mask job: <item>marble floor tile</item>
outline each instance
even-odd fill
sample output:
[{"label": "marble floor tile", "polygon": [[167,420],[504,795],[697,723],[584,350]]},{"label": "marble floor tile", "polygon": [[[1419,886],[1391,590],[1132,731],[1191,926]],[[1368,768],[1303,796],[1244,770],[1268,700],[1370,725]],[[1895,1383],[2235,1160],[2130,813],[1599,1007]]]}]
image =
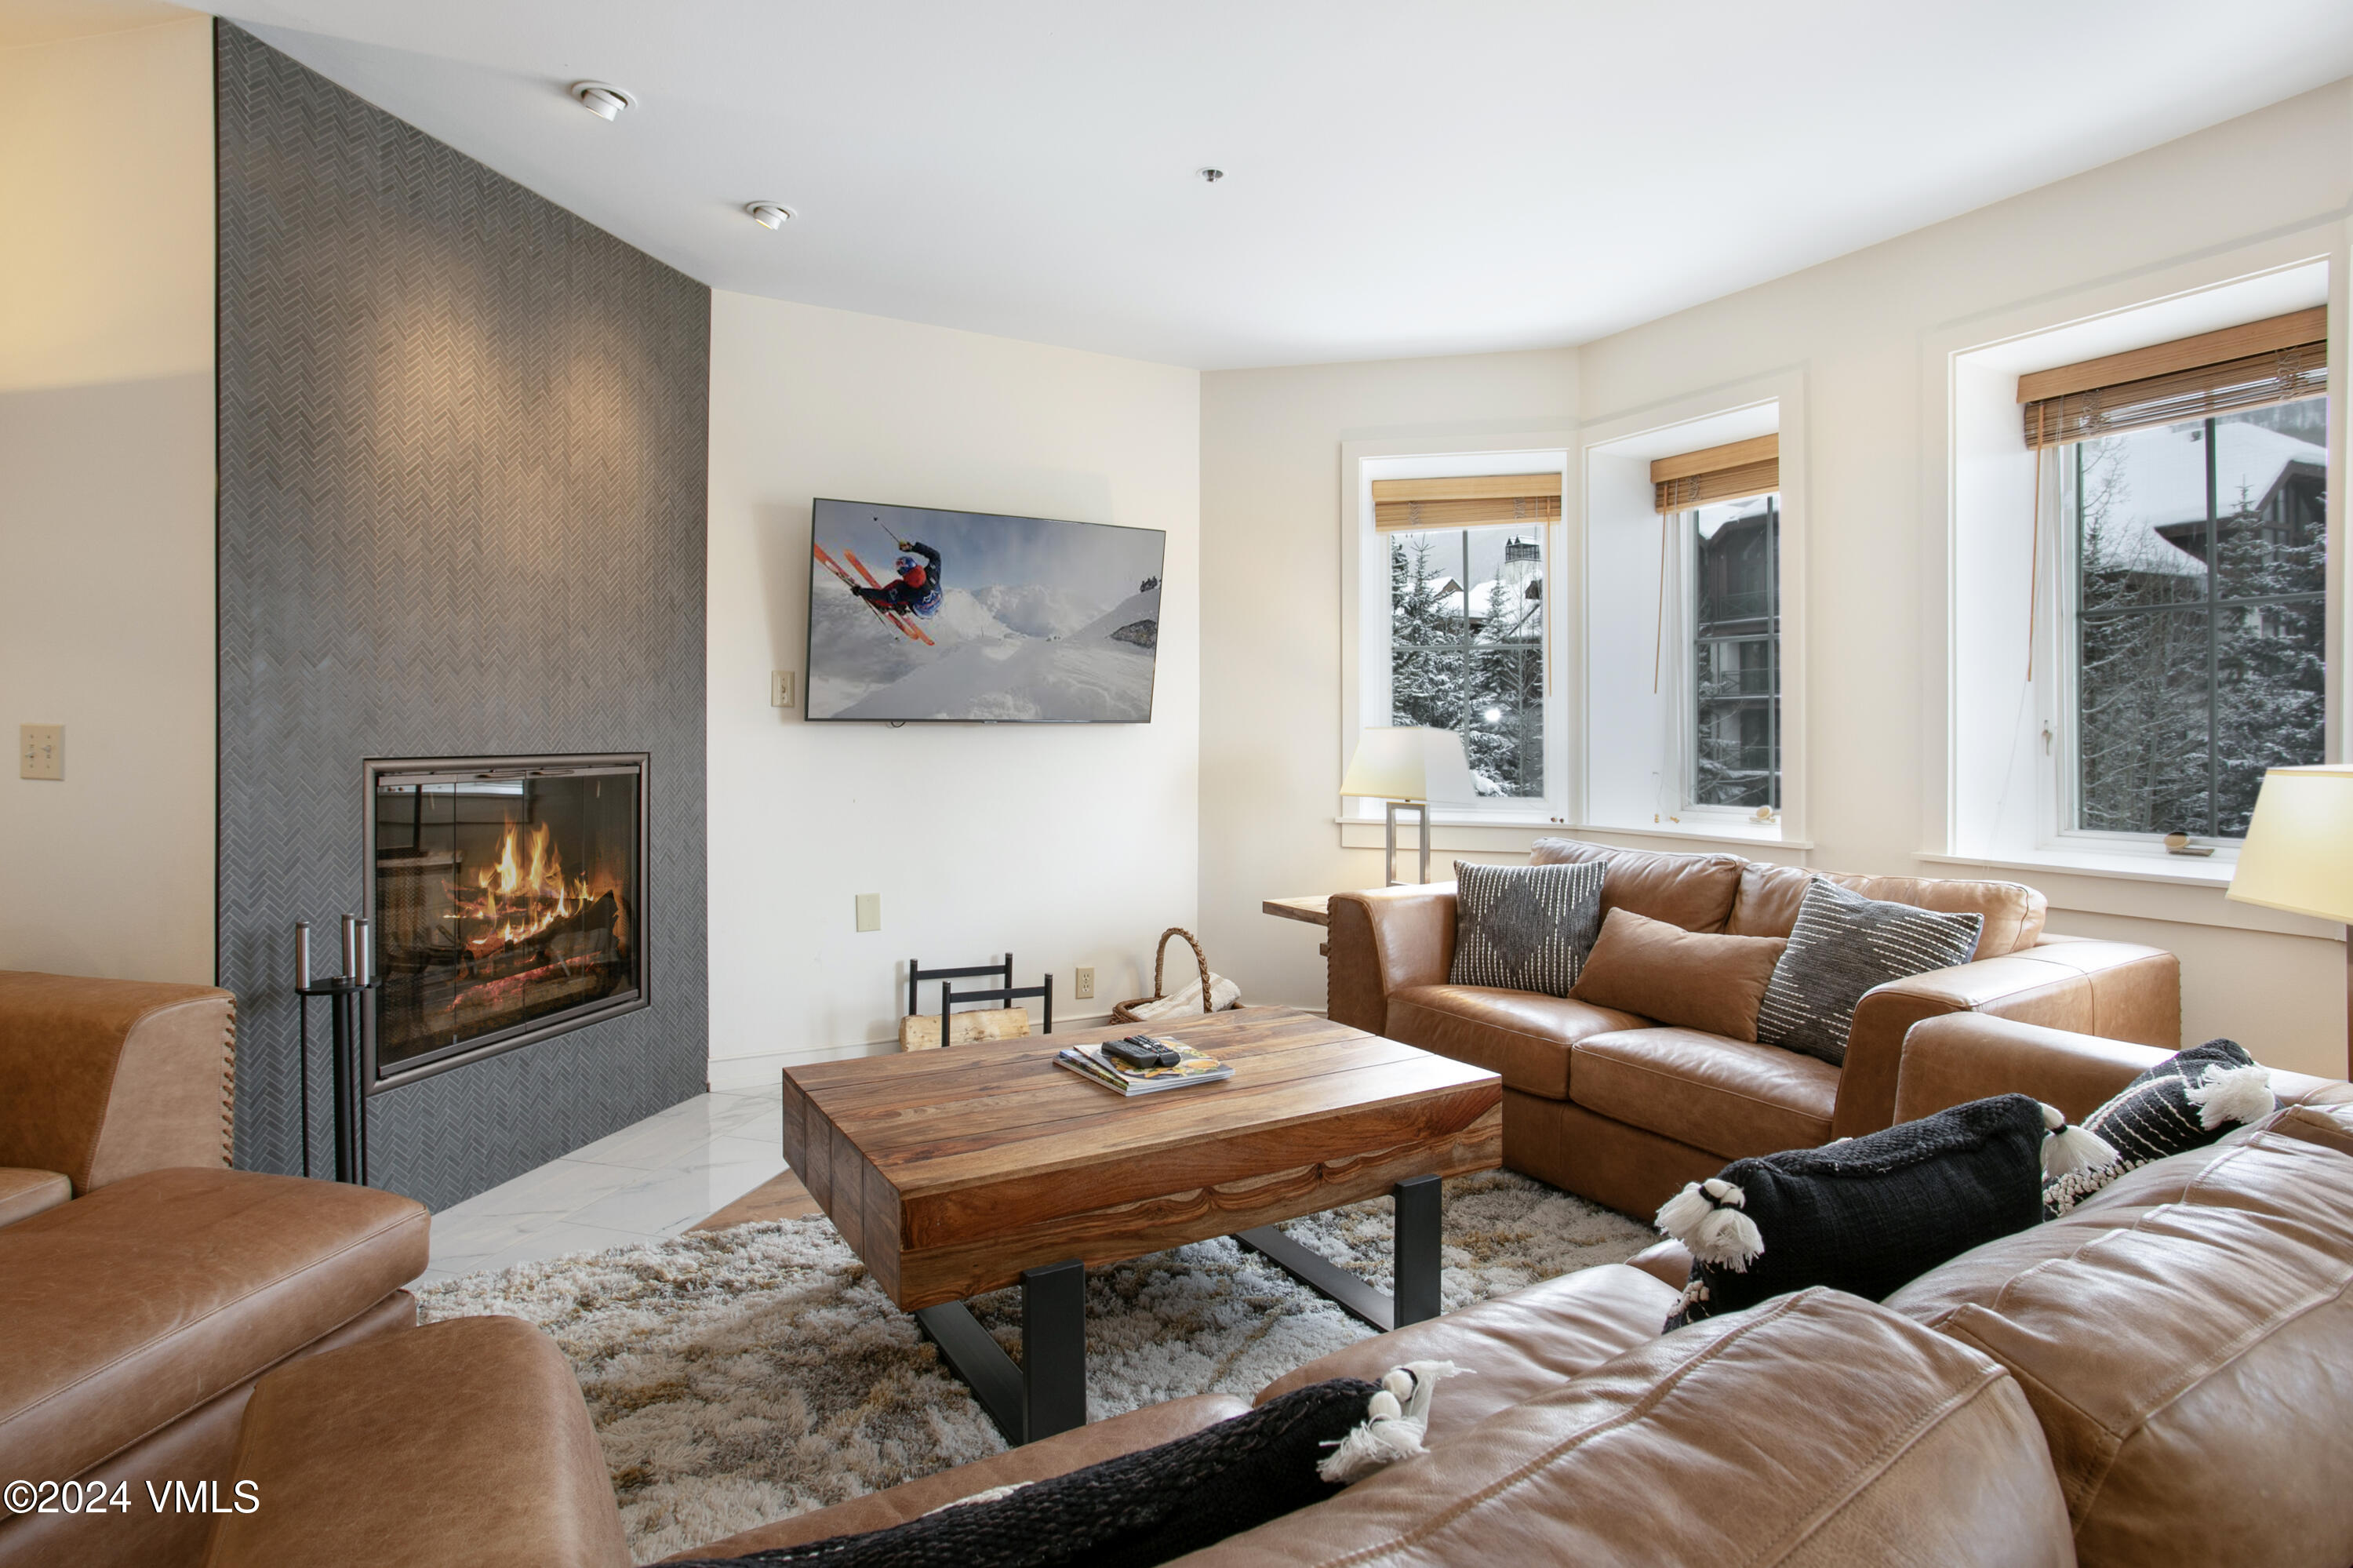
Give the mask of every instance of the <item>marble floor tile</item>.
[{"label": "marble floor tile", "polygon": [[784,1171],[780,1090],[762,1089],[704,1095],[664,1110],[434,1215],[430,1265],[419,1284],[440,1283],[458,1275],[678,1234]]}]

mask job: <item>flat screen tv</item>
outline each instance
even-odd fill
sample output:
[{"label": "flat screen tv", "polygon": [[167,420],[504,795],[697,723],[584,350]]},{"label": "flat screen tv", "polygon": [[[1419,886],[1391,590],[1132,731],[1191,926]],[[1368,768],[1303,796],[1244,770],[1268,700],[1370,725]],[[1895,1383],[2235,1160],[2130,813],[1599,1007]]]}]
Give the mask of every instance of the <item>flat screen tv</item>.
[{"label": "flat screen tv", "polygon": [[936,510],[818,498],[814,503],[806,712],[811,720],[885,722],[1142,723],[1151,719],[1166,534],[1157,530],[1010,515]]}]

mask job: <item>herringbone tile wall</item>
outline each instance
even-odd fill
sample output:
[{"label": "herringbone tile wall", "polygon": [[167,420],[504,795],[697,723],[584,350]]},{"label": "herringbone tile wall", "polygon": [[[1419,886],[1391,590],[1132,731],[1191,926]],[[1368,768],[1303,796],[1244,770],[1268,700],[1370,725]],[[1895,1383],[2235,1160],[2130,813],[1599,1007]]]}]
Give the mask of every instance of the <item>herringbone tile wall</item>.
[{"label": "herringbone tile wall", "polygon": [[[709,290],[377,109],[224,21],[216,31],[218,180],[219,981],[239,996],[237,1162],[259,1170],[300,1169],[301,1118],[290,929],[301,917],[328,931],[362,896],[362,761],[372,757],[645,750],[649,752],[649,1009],[446,1073],[370,1101],[371,1181],[441,1207],[701,1091],[706,1063],[704,611]],[[311,1056],[313,1149],[332,1150],[322,1040]]]}]

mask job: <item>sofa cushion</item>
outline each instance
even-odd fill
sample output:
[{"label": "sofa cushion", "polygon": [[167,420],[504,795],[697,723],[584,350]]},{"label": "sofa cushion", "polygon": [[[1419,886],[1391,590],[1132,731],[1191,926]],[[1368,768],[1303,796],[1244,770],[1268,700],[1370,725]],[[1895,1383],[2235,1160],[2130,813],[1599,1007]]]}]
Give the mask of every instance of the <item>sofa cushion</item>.
[{"label": "sofa cushion", "polygon": [[2010,882],[1853,875],[1752,862],[1744,863],[1737,897],[1725,929],[1733,935],[1788,936],[1808,886],[1818,875],[1875,901],[1902,903],[1939,913],[1978,913],[1985,918],[1973,956],[1978,959],[1997,957],[2034,947],[2042,935],[2047,905],[2039,890]]},{"label": "sofa cushion", "polygon": [[0,1315],[11,1344],[0,1361],[0,1477],[68,1478],[349,1320],[418,1276],[427,1262],[428,1213],[412,1200],[357,1186],[230,1170],[174,1168],[131,1177],[0,1230]]},{"label": "sofa cushion", "polygon": [[1721,931],[1732,911],[1745,862],[1734,855],[1671,853],[1628,850],[1571,839],[1544,838],[1534,842],[1530,863],[1537,865],[1608,861],[1602,893],[1602,912],[1620,907],[1694,931]]},{"label": "sofa cushion", "polygon": [[1995,1357],[2017,1374],[2043,1425],[2085,1565],[2215,1563],[2340,1565],[2353,1559],[2353,1489],[2346,1486],[2346,1435],[2353,1393],[2353,1157],[2272,1130],[2261,1129],[2137,1169],[2064,1215],[1970,1252],[1890,1296],[1887,1305]]},{"label": "sofa cushion", "polygon": [[1202,1394],[1147,1406],[1063,1432],[1017,1448],[820,1510],[765,1524],[674,1555],[678,1559],[733,1556],[787,1548],[843,1534],[863,1532],[903,1522],[981,1491],[1060,1476],[1101,1461],[1174,1440],[1248,1411],[1250,1405],[1229,1394]]},{"label": "sofa cushion", "polygon": [[621,1568],[631,1562],[602,1451],[569,1364],[549,1338],[518,1318],[487,1316],[455,1319],[308,1358],[260,1380],[245,1412],[234,1474],[257,1487],[260,1507],[248,1513],[224,1512],[216,1522],[206,1568],[277,1568],[294,1563],[332,1563],[347,1568],[431,1563],[454,1568]]},{"label": "sofa cushion", "polygon": [[1827,1141],[1839,1084],[1838,1068],[1797,1053],[1687,1029],[1652,1028],[1594,1033],[1572,1046],[1568,1097],[1588,1109],[1730,1160],[1815,1146]]},{"label": "sofa cushion", "polygon": [[1565,997],[1577,981],[1600,924],[1599,892],[1605,868],[1598,863],[1535,866],[1479,864],[1457,862],[1456,938],[1449,975],[1449,983],[1506,988]]},{"label": "sofa cushion", "polygon": [[1499,1074],[1507,1086],[1556,1100],[1568,1097],[1569,1046],[1591,1034],[1645,1026],[1647,1019],[1572,1000],[1492,988],[1433,985],[1406,988],[1390,994],[1385,1033],[1388,1037]]},{"label": "sofa cushion", "polygon": [[2101,1139],[2116,1158],[2094,1162],[2046,1181],[2043,1199],[2052,1214],[2063,1213],[2132,1169],[2216,1142],[2233,1128],[2268,1118],[2278,1107],[2269,1086],[2269,1074],[2236,1042],[2220,1038],[2174,1054],[2148,1066],[2080,1121],[2084,1131]]},{"label": "sofa cushion", "polygon": [[1418,1361],[1451,1361],[1474,1375],[1449,1382],[1430,1407],[1427,1437],[1432,1443],[1556,1386],[1656,1337],[1681,1288],[1626,1265],[1605,1265],[1567,1274],[1378,1336],[1319,1359],[1268,1384],[1255,1398],[1259,1404],[1317,1382],[1344,1376],[1377,1381],[1388,1369]]},{"label": "sofa cushion", "polygon": [[72,1195],[71,1182],[62,1173],[47,1171],[0,1167],[0,1227],[69,1202]]},{"label": "sofa cushion", "polygon": [[1757,1010],[1783,945],[1782,939],[1692,932],[1621,909],[1610,911],[1572,995],[1577,1000],[1739,1040],[1755,1040]]},{"label": "sofa cushion", "polygon": [[[1501,1413],[1322,1502],[1184,1560],[1187,1568],[1271,1568],[1306,1563],[1369,1563],[1390,1568],[1471,1564],[1742,1564],[1753,1568],[1999,1563],[2007,1568],[2060,1568],[2073,1562],[2064,1509],[2032,1415],[2014,1382],[1989,1357],[1857,1298],[1816,1289],[1650,1341],[1545,1394]],[[1440,1401],[1475,1379],[1441,1384]]]}]

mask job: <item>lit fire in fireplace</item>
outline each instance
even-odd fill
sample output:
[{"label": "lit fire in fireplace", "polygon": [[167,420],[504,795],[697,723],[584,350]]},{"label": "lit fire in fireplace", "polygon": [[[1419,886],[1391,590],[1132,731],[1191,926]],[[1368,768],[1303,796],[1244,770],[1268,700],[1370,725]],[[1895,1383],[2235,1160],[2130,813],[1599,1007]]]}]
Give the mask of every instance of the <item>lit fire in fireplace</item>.
[{"label": "lit fire in fireplace", "polygon": [[478,872],[474,888],[451,884],[448,892],[458,911],[470,922],[479,923],[478,933],[466,938],[466,948],[479,959],[542,935],[595,902],[599,893],[586,875],[567,879],[549,826],[543,822],[529,829],[527,853],[512,821],[507,821],[496,862]]}]

